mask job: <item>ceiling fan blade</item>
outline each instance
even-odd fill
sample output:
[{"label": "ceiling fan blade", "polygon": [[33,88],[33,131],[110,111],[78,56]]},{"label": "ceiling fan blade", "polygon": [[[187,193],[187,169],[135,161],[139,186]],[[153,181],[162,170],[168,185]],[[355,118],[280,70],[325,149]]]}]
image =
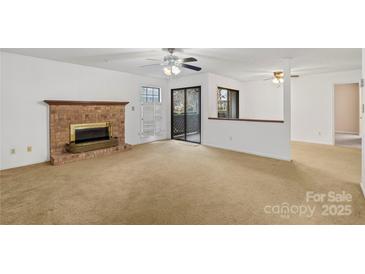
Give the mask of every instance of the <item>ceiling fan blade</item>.
[{"label": "ceiling fan blade", "polygon": [[193,57],[189,57],[187,58],[183,58],[181,59],[183,63],[192,62],[196,62],[197,60],[197,59]]},{"label": "ceiling fan blade", "polygon": [[142,67],[155,66],[159,66],[162,64],[158,63],[154,63],[156,64],[152,64],[142,65],[138,67]]},{"label": "ceiling fan blade", "polygon": [[292,75],[289,77],[296,78],[301,77],[298,75]]},{"label": "ceiling fan blade", "polygon": [[162,61],[160,59],[152,58],[148,58],[144,60],[151,61]]},{"label": "ceiling fan blade", "polygon": [[263,80],[265,81],[272,80],[274,78],[270,77],[272,78],[267,78]]},{"label": "ceiling fan blade", "polygon": [[198,67],[186,64],[182,64],[182,67],[193,70],[198,71],[202,70],[200,69],[202,68]]}]

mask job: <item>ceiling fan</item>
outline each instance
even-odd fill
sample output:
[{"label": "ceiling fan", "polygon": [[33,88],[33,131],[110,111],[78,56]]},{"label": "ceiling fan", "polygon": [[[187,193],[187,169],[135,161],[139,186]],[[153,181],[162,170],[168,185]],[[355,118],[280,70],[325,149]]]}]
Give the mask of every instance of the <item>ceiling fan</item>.
[{"label": "ceiling fan", "polygon": [[[269,78],[264,79],[264,81],[271,80],[274,84],[278,84],[280,87],[280,84],[284,82],[284,72],[280,71],[274,71],[273,74],[273,76]],[[293,75],[293,74],[289,76],[292,78],[297,78],[300,76],[298,75]]]},{"label": "ceiling fan", "polygon": [[177,50],[174,48],[169,48],[166,50],[170,53],[164,57],[162,61],[158,59],[152,59],[150,58],[145,60],[158,61],[160,61],[160,63],[150,64],[144,65],[139,67],[156,66],[162,66],[164,74],[169,77],[178,75],[181,71],[181,68],[192,69],[190,70],[199,71],[202,69],[199,67],[187,64],[186,63],[192,62],[196,62],[197,60],[196,58],[192,57],[184,58],[180,58],[173,53]]}]

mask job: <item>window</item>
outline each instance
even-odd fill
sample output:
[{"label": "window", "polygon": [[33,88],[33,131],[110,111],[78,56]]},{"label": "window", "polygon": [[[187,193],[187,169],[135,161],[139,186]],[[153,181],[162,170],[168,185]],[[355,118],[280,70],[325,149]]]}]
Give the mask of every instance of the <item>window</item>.
[{"label": "window", "polygon": [[142,87],[141,90],[141,136],[145,138],[146,137],[158,136],[161,132],[162,122],[162,111],[161,96],[161,92],[160,88],[152,87]]},{"label": "window", "polygon": [[218,97],[217,103],[218,105],[218,118],[239,118],[239,91],[225,88],[218,87],[217,97]]},{"label": "window", "polygon": [[144,103],[159,103],[161,102],[160,89],[161,88],[149,87],[142,87],[141,97],[141,101]]}]

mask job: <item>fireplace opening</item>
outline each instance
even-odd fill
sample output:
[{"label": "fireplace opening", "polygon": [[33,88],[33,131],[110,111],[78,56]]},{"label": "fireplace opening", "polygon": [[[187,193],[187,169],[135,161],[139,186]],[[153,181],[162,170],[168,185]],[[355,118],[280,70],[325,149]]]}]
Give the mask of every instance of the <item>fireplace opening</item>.
[{"label": "fireplace opening", "polygon": [[100,127],[96,128],[90,128],[76,129],[75,132],[75,144],[97,141],[108,140],[110,139],[109,131],[109,127]]},{"label": "fireplace opening", "polygon": [[70,124],[70,143],[65,146],[65,151],[72,153],[77,153],[90,151],[99,149],[103,149],[119,145],[118,137],[113,137],[112,132],[112,126],[111,122],[100,122],[98,123],[72,124]]},{"label": "fireplace opening", "polygon": [[73,124],[70,124],[70,143],[78,144],[109,140],[113,137],[112,134],[112,127],[111,122],[100,122],[96,123]]}]

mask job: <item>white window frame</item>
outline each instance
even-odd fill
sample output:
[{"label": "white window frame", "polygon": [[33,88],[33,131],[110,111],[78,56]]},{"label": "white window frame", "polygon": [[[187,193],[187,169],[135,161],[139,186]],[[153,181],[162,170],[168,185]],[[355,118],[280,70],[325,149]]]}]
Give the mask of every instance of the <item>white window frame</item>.
[{"label": "white window frame", "polygon": [[[160,87],[156,87],[148,86],[145,85],[141,87],[140,100],[143,103],[149,103],[147,102],[143,102],[142,99],[143,98],[142,95],[142,91],[144,91],[144,89],[148,89],[148,88],[156,90],[157,88],[159,92],[159,97],[158,95],[159,101],[156,103],[161,103],[162,102],[161,89]],[[151,96],[154,97],[154,95]],[[153,101],[155,103],[157,102]]]},{"label": "white window frame", "polygon": [[[162,99],[163,101],[162,94],[162,89],[159,87],[152,86],[148,85],[143,85],[142,87],[141,85],[140,96],[140,113],[141,117],[140,121],[141,125],[140,127],[141,137],[145,138],[158,136],[160,135],[162,131],[161,126],[162,128]],[[153,134],[149,133],[151,132],[146,133],[146,131],[144,127],[144,106],[147,105],[153,105]],[[158,89],[159,91],[159,101],[147,102],[143,99],[143,92],[145,88],[149,88]],[[161,109],[160,110],[160,114],[158,114],[157,108]],[[160,123],[159,125],[157,124]]]}]

